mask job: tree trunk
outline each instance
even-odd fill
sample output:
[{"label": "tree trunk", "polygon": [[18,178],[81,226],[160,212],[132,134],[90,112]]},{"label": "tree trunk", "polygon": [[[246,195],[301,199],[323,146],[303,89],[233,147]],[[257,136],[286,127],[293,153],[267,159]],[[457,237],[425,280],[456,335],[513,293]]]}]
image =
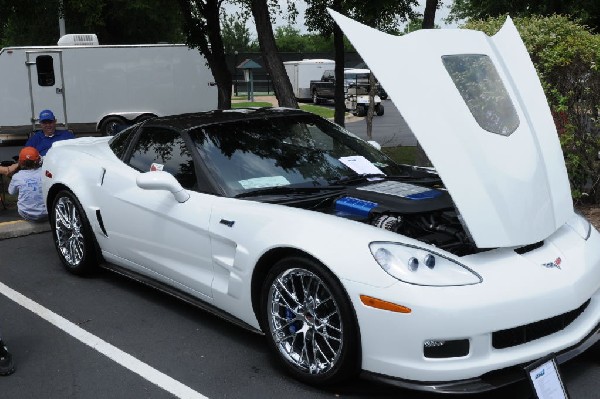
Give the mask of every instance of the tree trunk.
[{"label": "tree trunk", "polygon": [[373,120],[375,104],[374,103],[374,98],[376,93],[376,89],[375,78],[373,73],[369,73],[369,94],[368,92],[369,99],[369,103],[366,117],[367,131],[367,136],[368,140],[372,140]]},{"label": "tree trunk", "polygon": [[[439,0],[427,0],[424,13],[424,17],[422,27],[424,29],[433,29],[435,26],[435,16]],[[419,142],[417,142],[417,145],[415,157],[415,164],[422,166],[432,166],[431,162],[424,151]]]},{"label": "tree trunk", "polygon": [[424,12],[422,27],[424,29],[433,29],[435,26],[435,16],[438,5],[439,0],[427,0]]},{"label": "tree trunk", "polygon": [[[333,32],[334,55],[335,61],[335,76],[334,99],[335,106],[334,115],[334,122],[343,127],[345,126],[345,114],[346,112],[344,86],[345,82],[344,75],[345,57],[343,37],[343,33],[340,27],[334,23]],[[341,11],[341,0],[335,0],[331,8],[337,11]]]},{"label": "tree trunk", "polygon": [[336,25],[334,29],[335,69],[334,105],[335,103],[334,116],[334,122],[343,127],[345,126],[345,116],[346,112],[345,99],[346,94],[344,90],[345,80],[344,72],[345,58],[343,39],[343,34],[340,28]]},{"label": "tree trunk", "polygon": [[292,108],[298,108],[298,104],[294,94],[293,89],[288,76],[284,68],[282,60],[277,49],[267,4],[267,0],[251,0],[251,9],[255,22],[256,29],[263,59],[266,64],[265,66],[270,75],[276,96],[280,106]]},{"label": "tree trunk", "polygon": [[207,0],[199,10],[201,15],[199,20],[195,19],[192,9],[192,5],[189,0],[179,0],[179,4],[186,26],[188,33],[188,46],[198,48],[206,59],[218,89],[218,109],[231,109],[232,76],[227,65],[222,38],[219,15],[221,2],[218,0]]}]

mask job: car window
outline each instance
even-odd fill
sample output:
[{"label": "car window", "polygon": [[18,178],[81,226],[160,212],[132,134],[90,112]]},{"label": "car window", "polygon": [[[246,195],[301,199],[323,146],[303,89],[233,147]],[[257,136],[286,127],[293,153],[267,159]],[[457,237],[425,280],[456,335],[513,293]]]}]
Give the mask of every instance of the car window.
[{"label": "car window", "polygon": [[505,136],[512,134],[518,127],[520,123],[519,119],[509,95],[492,61],[487,55],[473,54],[463,54],[457,55],[443,56],[441,60],[473,116],[479,125],[487,131]]},{"label": "car window", "polygon": [[112,150],[119,159],[122,159],[128,147],[134,132],[136,131],[135,127],[130,127],[118,133],[109,141],[109,145]]},{"label": "car window", "polygon": [[191,130],[190,135],[210,172],[228,194],[235,195],[257,188],[278,186],[321,187],[330,185],[343,178],[355,176],[357,173],[342,162],[342,158],[359,156],[389,175],[398,175],[404,173],[402,169],[383,154],[367,143],[349,134],[344,130],[331,122],[310,116],[303,116],[295,118],[250,119],[228,123],[217,124]]},{"label": "car window", "polygon": [[162,170],[171,173],[185,189],[194,189],[197,183],[193,160],[191,154],[186,145],[179,132],[159,127],[143,127],[129,160],[129,165],[140,172],[145,172],[153,170]]}]

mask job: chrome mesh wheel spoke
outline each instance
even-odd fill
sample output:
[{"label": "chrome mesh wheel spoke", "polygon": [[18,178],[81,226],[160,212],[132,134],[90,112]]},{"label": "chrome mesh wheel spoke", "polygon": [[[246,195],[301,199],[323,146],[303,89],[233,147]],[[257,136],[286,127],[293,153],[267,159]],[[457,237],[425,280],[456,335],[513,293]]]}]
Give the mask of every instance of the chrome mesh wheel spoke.
[{"label": "chrome mesh wheel spoke", "polygon": [[71,265],[75,266],[80,263],[84,256],[84,239],[81,233],[81,219],[78,211],[72,200],[67,197],[61,197],[55,205],[54,212],[55,221],[56,241],[57,246],[64,259]]},{"label": "chrome mesh wheel spoke", "polygon": [[273,282],[269,292],[268,304],[269,312],[268,316],[270,329],[273,340],[282,355],[291,363],[300,369],[308,373],[317,375],[325,373],[335,366],[343,347],[343,328],[340,311],[334,297],[320,277],[307,270],[301,269],[290,269],[281,273]]}]

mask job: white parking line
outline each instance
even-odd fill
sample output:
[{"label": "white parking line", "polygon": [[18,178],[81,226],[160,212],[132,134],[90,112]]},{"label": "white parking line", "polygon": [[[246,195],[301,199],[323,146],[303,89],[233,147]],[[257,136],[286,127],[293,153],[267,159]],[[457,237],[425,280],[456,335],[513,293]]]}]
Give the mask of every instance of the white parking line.
[{"label": "white parking line", "polygon": [[117,363],[135,373],[164,390],[180,398],[191,399],[208,399],[207,397],[141,361],[94,335],[90,333],[25,296],[0,282],[0,293],[62,330],[73,337],[111,359]]}]

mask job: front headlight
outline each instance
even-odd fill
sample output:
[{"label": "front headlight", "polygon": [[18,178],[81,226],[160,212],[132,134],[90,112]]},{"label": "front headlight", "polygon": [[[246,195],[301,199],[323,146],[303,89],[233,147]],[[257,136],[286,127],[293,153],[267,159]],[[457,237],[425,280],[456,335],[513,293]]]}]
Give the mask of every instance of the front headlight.
[{"label": "front headlight", "polygon": [[371,242],[370,251],[379,265],[391,276],[401,281],[412,284],[428,286],[455,286],[476,284],[482,282],[482,278],[478,274],[456,261],[438,253],[410,245],[387,242]]},{"label": "front headlight", "polygon": [[567,224],[579,235],[585,240],[589,238],[591,234],[591,228],[592,228],[591,224],[585,217],[578,213],[576,213],[572,218],[567,221]]}]

